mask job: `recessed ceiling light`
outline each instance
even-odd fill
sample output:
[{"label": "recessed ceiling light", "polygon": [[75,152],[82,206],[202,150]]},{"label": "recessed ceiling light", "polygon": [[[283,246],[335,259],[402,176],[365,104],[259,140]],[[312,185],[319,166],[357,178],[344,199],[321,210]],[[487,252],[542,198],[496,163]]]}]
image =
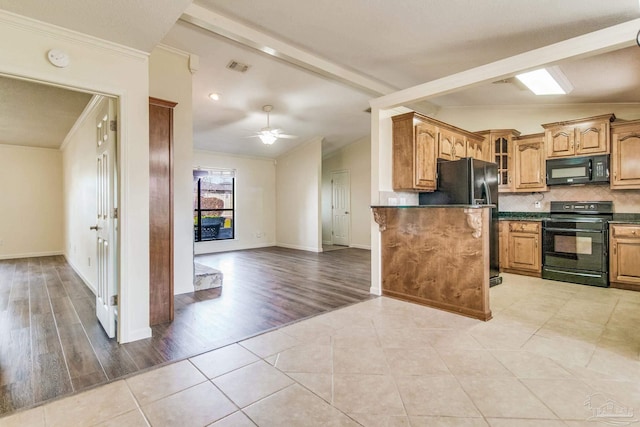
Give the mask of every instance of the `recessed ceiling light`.
[{"label": "recessed ceiling light", "polygon": [[570,93],[573,89],[573,87],[564,74],[560,70],[558,67],[549,67],[528,72],[516,75],[516,78],[530,89],[535,95],[558,95]]},{"label": "recessed ceiling light", "polygon": [[220,95],[217,93],[210,93],[209,96],[210,99],[214,101],[218,101],[220,99]]}]

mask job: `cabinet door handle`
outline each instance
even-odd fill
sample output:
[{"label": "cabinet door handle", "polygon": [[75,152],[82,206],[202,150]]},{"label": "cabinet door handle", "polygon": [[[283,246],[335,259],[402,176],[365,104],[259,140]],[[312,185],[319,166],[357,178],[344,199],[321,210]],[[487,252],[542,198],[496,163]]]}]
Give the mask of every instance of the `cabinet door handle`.
[{"label": "cabinet door handle", "polygon": [[616,243],[613,247],[613,254],[616,255],[617,251],[617,245]]},{"label": "cabinet door handle", "polygon": [[535,248],[539,247],[538,246],[538,239],[535,239]]}]

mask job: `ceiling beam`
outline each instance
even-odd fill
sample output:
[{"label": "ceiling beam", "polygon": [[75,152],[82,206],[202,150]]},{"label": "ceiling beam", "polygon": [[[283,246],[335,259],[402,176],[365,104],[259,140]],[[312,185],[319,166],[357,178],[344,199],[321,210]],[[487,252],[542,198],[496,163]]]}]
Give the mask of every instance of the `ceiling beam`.
[{"label": "ceiling beam", "polygon": [[442,95],[473,86],[511,77],[518,73],[558,63],[564,60],[593,56],[631,46],[636,43],[636,36],[640,27],[640,18],[631,21],[583,35],[497,61],[402,90],[375,99],[370,102],[372,108],[387,109],[422,101],[431,97]]},{"label": "ceiling beam", "polygon": [[[181,16],[181,20],[192,24],[216,34],[279,59],[328,79],[340,82],[376,97],[396,92],[398,88],[341,66],[270,36],[215,12],[196,4],[191,4]],[[422,110],[431,110],[435,111],[435,107],[428,103],[421,103]]]}]

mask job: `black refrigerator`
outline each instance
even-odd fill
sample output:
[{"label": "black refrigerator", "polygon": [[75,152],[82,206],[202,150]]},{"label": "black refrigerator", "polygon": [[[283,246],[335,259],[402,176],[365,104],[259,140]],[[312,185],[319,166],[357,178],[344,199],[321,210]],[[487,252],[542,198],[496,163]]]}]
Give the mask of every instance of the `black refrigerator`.
[{"label": "black refrigerator", "polygon": [[438,164],[438,182],[437,191],[419,194],[419,205],[444,205],[453,204],[476,205],[494,205],[491,210],[490,231],[490,284],[493,286],[502,282],[499,272],[499,243],[498,220],[498,177],[496,164],[471,158],[464,158],[459,160],[447,161],[441,160]]}]

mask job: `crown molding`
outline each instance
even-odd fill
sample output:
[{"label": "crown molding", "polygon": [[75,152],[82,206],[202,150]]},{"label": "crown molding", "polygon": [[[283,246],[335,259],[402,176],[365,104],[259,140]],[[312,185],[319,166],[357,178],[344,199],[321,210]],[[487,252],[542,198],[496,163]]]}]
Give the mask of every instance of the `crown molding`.
[{"label": "crown molding", "polygon": [[99,48],[130,57],[146,61],[149,57],[149,53],[115,43],[89,35],[30,18],[0,9],[0,26],[7,26],[16,28],[20,30],[42,35],[59,40],[74,43],[84,44],[95,48]]}]

